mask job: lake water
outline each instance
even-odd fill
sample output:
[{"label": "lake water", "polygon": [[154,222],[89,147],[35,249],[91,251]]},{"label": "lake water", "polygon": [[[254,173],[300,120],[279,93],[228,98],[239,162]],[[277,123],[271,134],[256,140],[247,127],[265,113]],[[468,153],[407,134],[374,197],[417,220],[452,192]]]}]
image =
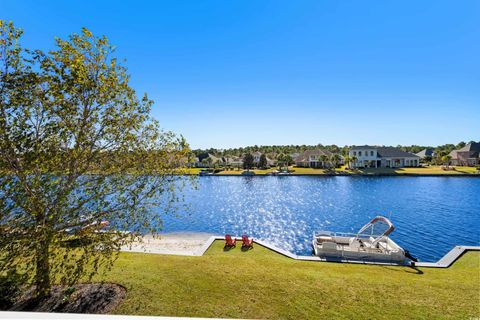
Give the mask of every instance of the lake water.
[{"label": "lake water", "polygon": [[268,241],[297,254],[310,255],[312,235],[314,231],[325,230],[341,232],[355,232],[377,214],[389,217],[396,228],[391,237],[394,241],[424,261],[436,261],[456,245],[480,245],[480,178],[440,177],[309,177],[290,176],[286,177],[198,177],[198,189],[188,188],[185,192],[185,199],[190,209],[181,210],[177,216],[164,216],[164,232],[186,231],[191,232],[207,232],[222,235],[226,233],[239,236],[245,233],[256,238]]}]

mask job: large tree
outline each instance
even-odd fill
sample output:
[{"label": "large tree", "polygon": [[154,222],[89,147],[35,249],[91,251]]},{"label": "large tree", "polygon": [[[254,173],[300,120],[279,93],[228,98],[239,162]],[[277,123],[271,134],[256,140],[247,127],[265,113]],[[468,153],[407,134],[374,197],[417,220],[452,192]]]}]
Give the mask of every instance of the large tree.
[{"label": "large tree", "polygon": [[246,153],[243,158],[243,165],[244,169],[251,170],[249,169],[253,168],[254,162],[254,158],[252,154],[248,153]]},{"label": "large tree", "polygon": [[106,37],[96,37],[85,28],[80,34],[73,34],[67,40],[57,39],[55,49],[47,53],[22,49],[19,42],[22,32],[11,23],[0,21],[0,272],[21,265],[24,272],[31,275],[39,299],[49,294],[52,283],[71,285],[111,266],[120,248],[144,233],[157,233],[161,227],[160,215],[152,207],[159,207],[166,211],[174,209],[181,184],[176,173],[189,151],[185,142],[171,133],[160,131],[158,123],[149,115],[152,103],[145,94],[141,99],[130,86],[126,68],[116,61],[112,47]]},{"label": "large tree", "polygon": [[265,154],[262,154],[259,159],[258,166],[260,168],[266,168],[268,164],[268,162]]},{"label": "large tree", "polygon": [[292,157],[290,157],[292,156],[288,154],[284,156],[284,160],[287,166],[287,167],[293,164],[294,162]]}]

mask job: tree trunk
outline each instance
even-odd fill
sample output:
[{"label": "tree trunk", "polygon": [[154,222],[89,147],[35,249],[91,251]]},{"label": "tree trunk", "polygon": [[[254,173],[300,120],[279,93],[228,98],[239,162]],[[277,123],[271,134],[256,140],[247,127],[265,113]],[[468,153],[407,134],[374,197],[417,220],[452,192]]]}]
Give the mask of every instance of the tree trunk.
[{"label": "tree trunk", "polygon": [[49,252],[50,240],[47,236],[45,239],[40,240],[36,250],[36,266],[35,283],[36,287],[35,292],[36,297],[40,299],[47,297],[50,293],[51,286],[50,283],[50,273]]}]

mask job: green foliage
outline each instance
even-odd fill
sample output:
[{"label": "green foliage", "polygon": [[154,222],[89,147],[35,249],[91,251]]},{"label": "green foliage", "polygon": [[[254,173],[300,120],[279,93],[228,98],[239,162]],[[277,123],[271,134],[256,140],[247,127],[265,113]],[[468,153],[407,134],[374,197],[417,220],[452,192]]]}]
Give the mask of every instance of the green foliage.
[{"label": "green foliage", "polygon": [[[247,153],[259,152],[266,155],[272,159],[278,159],[279,155],[283,154],[283,155],[288,156],[294,153],[301,153],[306,150],[315,149],[320,149],[327,150],[335,154],[345,155],[348,154],[349,146],[325,145],[320,144],[316,145],[286,145],[282,146],[278,145],[266,146],[250,146],[241,148],[219,149],[212,148],[204,150],[201,149],[193,150],[193,153],[198,156],[204,155],[208,153],[220,156],[242,156]],[[452,144],[447,144],[435,147],[435,152],[444,152],[449,153],[453,150],[458,149],[465,146],[465,142],[461,142],[456,145]],[[427,148],[434,148],[431,146],[422,146],[418,145],[404,146],[398,145],[397,147],[404,151],[412,153],[417,153]],[[474,142],[473,140],[468,143]]]},{"label": "green foliage", "polygon": [[327,167],[328,156],[327,156],[323,154],[321,155],[320,155],[319,159],[322,163],[322,167],[324,168]]},{"label": "green foliage", "polygon": [[6,310],[13,306],[17,298],[21,292],[21,286],[25,284],[26,277],[22,274],[18,273],[15,269],[12,268],[0,276],[0,310]]},{"label": "green foliage", "polygon": [[70,299],[71,296],[75,291],[76,290],[75,287],[70,287],[66,288],[63,292],[64,298],[64,300],[66,300]]},{"label": "green foliage", "polygon": [[[173,211],[179,198],[178,191],[182,186],[176,182],[180,167],[190,151],[184,139],[160,130],[158,123],[149,115],[152,103],[145,94],[141,99],[130,86],[127,71],[114,56],[114,48],[105,37],[95,37],[87,28],[65,40],[57,38],[55,49],[47,53],[22,49],[20,45],[21,32],[10,23],[0,22],[0,191],[0,271],[8,269],[22,261],[31,275],[39,296],[48,295],[52,281],[71,286],[83,276],[92,277],[100,265],[110,267],[120,247],[133,241],[141,232],[157,233],[161,225],[161,216],[149,209],[159,205],[162,197],[168,201],[162,208],[165,212]],[[67,246],[62,244],[73,239],[81,246]],[[96,267],[87,272],[85,264],[92,264]]]},{"label": "green foliage", "polygon": [[253,168],[254,164],[254,159],[252,154],[248,153],[244,155],[243,162],[243,168],[249,170]]},{"label": "green foliage", "polygon": [[341,159],[339,154],[332,154],[330,158],[330,161],[333,167],[333,168],[337,168],[339,165]]},{"label": "green foliage", "polygon": [[260,157],[258,165],[259,168],[266,168],[268,164],[267,161],[266,155],[264,154],[263,153]]},{"label": "green foliage", "polygon": [[441,158],[442,163],[447,167],[450,165],[450,162],[452,158],[450,155],[443,155]]}]

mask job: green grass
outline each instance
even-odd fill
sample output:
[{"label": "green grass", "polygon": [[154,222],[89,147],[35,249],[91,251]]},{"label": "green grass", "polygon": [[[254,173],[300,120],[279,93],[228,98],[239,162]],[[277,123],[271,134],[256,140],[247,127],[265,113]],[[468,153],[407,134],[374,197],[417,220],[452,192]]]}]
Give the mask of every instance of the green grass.
[{"label": "green grass", "polygon": [[438,175],[465,175],[476,174],[480,173],[475,167],[460,167],[462,166],[454,167],[450,167],[453,168],[449,170],[445,170],[438,166],[428,166],[430,167],[392,168],[376,168],[360,169],[353,171],[355,172],[365,174],[398,174],[407,175],[409,174],[420,175],[424,174],[425,175],[433,174]]},{"label": "green grass", "polygon": [[126,299],[113,313],[122,314],[209,317],[288,319],[315,319],[324,318],[353,319],[396,319],[415,318],[419,319],[450,318],[466,319],[480,316],[480,252],[469,252],[448,269],[433,269],[423,268],[416,270],[408,267],[376,266],[296,261],[282,256],[258,245],[252,250],[243,253],[239,248],[224,253],[222,241],[216,241],[203,257],[186,257],[148,254],[122,253],[116,262],[113,270],[100,279],[123,284],[128,290]]},{"label": "green grass", "polygon": [[183,171],[187,174],[196,175],[200,174],[198,173],[203,169],[201,168],[185,168],[181,170]]}]

